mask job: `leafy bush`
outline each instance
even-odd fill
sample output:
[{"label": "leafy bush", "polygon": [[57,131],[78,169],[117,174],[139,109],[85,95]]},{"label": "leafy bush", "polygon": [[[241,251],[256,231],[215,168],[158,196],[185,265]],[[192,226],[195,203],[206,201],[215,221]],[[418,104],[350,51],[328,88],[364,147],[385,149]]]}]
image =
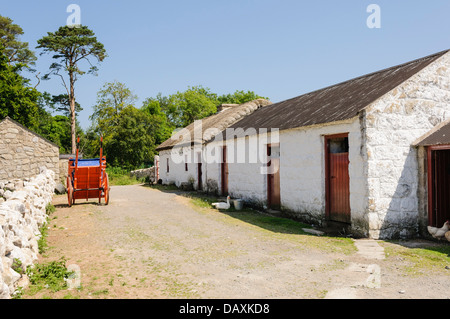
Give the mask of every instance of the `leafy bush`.
[{"label": "leafy bush", "polygon": [[54,292],[67,288],[66,281],[73,272],[67,270],[66,265],[65,267],[66,261],[63,256],[59,261],[54,261],[47,263],[41,264],[37,264],[33,266],[29,266],[26,271],[29,278],[30,282],[33,286],[33,290],[38,291],[44,288],[47,288]]}]

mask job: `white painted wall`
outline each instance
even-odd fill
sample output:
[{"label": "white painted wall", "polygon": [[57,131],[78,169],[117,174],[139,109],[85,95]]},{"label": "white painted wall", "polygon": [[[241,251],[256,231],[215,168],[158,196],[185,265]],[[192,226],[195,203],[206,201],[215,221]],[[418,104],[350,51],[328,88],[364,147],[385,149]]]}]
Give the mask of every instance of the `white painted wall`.
[{"label": "white painted wall", "polygon": [[[342,133],[349,133],[349,147],[350,199],[352,219],[355,225],[363,224],[360,228],[366,228],[367,221],[364,217],[367,205],[366,196],[367,192],[366,179],[364,173],[364,155],[361,151],[362,141],[359,118],[355,118],[350,120],[331,124],[283,131],[279,133],[280,153],[280,191],[282,208],[289,211],[296,216],[315,223],[322,222],[325,217],[325,170],[324,135],[330,135]],[[229,194],[234,197],[263,206],[267,204],[267,176],[261,173],[261,169],[267,161],[266,157],[258,155],[258,163],[250,163],[249,154],[265,154],[267,143],[267,134],[242,138],[232,141],[228,141],[228,155],[231,156],[230,149],[234,150],[235,158],[233,164],[231,158],[228,159],[229,179]],[[207,165],[208,179],[215,179],[220,187],[220,164],[215,163]],[[237,163],[236,155],[245,153],[245,163]],[[208,144],[209,148],[220,147],[223,142]],[[249,145],[259,145],[257,150],[249,149]]]},{"label": "white painted wall", "polygon": [[350,201],[352,224],[356,226],[364,223],[364,215],[366,208],[366,179],[364,175],[364,159],[361,153],[362,141],[358,117],[348,121],[328,125],[285,131],[280,133],[280,139],[281,157],[280,161],[281,197],[282,207],[301,214],[307,220],[323,220],[325,216],[325,154],[324,136],[345,133],[349,133],[349,153]]},{"label": "white painted wall", "polygon": [[[163,184],[174,184],[178,187],[180,187],[182,183],[189,183],[194,181],[194,188],[197,188],[197,178],[198,174],[197,169],[197,165],[194,160],[191,156],[192,152],[192,148],[188,147],[184,147],[182,148],[175,148],[171,150],[164,150],[159,152],[160,162],[160,178]],[[188,169],[186,172],[185,168],[186,156],[187,154]],[[167,160],[169,160],[169,173],[167,170]]]}]

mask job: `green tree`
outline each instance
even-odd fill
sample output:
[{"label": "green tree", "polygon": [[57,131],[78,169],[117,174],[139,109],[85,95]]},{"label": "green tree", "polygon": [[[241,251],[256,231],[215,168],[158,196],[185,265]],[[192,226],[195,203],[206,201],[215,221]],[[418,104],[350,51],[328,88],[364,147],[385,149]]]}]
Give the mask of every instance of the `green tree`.
[{"label": "green tree", "polygon": [[[39,40],[37,48],[43,49],[42,54],[49,53],[54,53],[53,57],[57,62],[51,64],[50,68],[50,72],[42,78],[48,79],[51,74],[56,75],[60,77],[69,97],[71,120],[71,144],[72,152],[76,152],[76,113],[75,84],[79,77],[87,72],[80,68],[81,61],[87,61],[90,67],[87,73],[96,74],[98,68],[91,63],[90,58],[96,58],[99,63],[106,58],[106,51],[103,44],[99,42],[95,36],[94,32],[85,26],[75,27],[64,26],[59,28],[56,32],[48,32],[48,34]],[[61,70],[65,71],[69,78],[68,84],[61,73]]]},{"label": "green tree", "polygon": [[[66,94],[61,94],[57,95],[53,95],[49,104],[52,109],[57,112],[60,112],[69,119],[71,115],[70,110],[70,103],[69,96]],[[82,106],[77,102],[75,102],[75,112],[77,113],[83,110]]]},{"label": "green tree", "polygon": [[145,112],[149,114],[152,119],[152,121],[155,126],[154,137],[156,146],[160,144],[169,138],[176,127],[169,122],[166,114],[161,110],[168,104],[168,98],[162,96],[160,92],[156,98],[148,98],[145,100],[141,109]]},{"label": "green tree", "polygon": [[38,102],[41,94],[35,89],[28,86],[29,82],[30,81],[19,75],[19,73],[24,64],[10,65],[8,57],[5,54],[5,48],[0,43],[0,120],[8,116],[30,129],[35,130],[38,128],[39,109]]},{"label": "green tree", "polygon": [[148,110],[150,114],[162,112],[166,115],[166,123],[165,127],[168,131],[178,127],[184,127],[197,120],[213,114],[217,111],[217,106],[221,104],[242,104],[260,98],[269,99],[259,95],[252,91],[248,91],[238,90],[231,94],[224,94],[219,96],[208,88],[200,86],[189,87],[186,91],[166,96],[162,96],[160,92],[155,98],[148,98],[144,103],[143,108]]},{"label": "green tree", "polygon": [[97,94],[97,102],[93,109],[93,114],[89,117],[93,122],[98,133],[104,137],[104,141],[108,142],[112,135],[116,126],[118,125],[122,110],[126,107],[133,106],[137,98],[126,85],[117,81],[105,83],[101,90]]},{"label": "green tree", "polygon": [[255,92],[251,91],[236,90],[233,94],[225,94],[217,97],[220,104],[241,104],[258,99],[262,98],[268,100],[268,98],[257,95]]},{"label": "green tree", "polygon": [[168,99],[168,103],[164,106],[162,110],[167,116],[169,123],[176,127],[184,127],[195,121],[213,114],[217,111],[217,104],[218,104],[216,95],[207,88],[200,86],[196,86],[194,87],[189,87],[185,92],[178,92],[172,95]]},{"label": "green tree", "polygon": [[155,142],[153,137],[154,126],[151,117],[146,113],[130,105],[122,109],[114,130],[112,138],[106,143],[104,147],[107,160],[110,164],[131,170],[139,167],[143,164],[152,162],[155,151]]},{"label": "green tree", "polygon": [[0,15],[0,42],[5,48],[5,53],[8,59],[8,64],[21,63],[26,65],[30,65],[34,64],[37,59],[33,51],[30,50],[27,42],[22,42],[18,39],[24,33],[22,28],[18,25],[13,23],[12,19]]},{"label": "green tree", "polygon": [[[70,117],[67,113],[67,108],[60,107],[54,105],[60,102],[59,98],[56,98],[47,92],[43,92],[38,101],[39,112],[38,119],[38,127],[36,130],[37,133],[60,146],[60,153],[71,153],[71,130]],[[59,108],[62,108],[62,112],[66,111],[64,115],[58,115],[52,116],[52,112],[59,111]],[[83,136],[84,133],[77,123],[77,136]]]}]

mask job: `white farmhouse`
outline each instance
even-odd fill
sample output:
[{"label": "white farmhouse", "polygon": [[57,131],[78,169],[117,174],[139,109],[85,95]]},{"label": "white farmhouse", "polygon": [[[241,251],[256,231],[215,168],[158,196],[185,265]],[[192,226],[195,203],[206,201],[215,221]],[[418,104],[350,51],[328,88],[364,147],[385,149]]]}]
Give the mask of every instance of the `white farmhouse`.
[{"label": "white farmhouse", "polygon": [[[373,238],[409,238],[421,235],[426,236],[426,225],[441,227],[450,216],[450,196],[444,196],[450,192],[450,126],[447,122],[450,117],[450,51],[444,51],[430,56],[363,76],[297,97],[261,108],[220,130],[213,138],[204,139],[197,151],[203,155],[197,160],[202,166],[202,180],[217,188],[221,194],[243,199],[250,204],[278,209],[294,217],[311,223],[328,224],[335,223],[346,227],[355,235]],[[161,162],[161,175],[166,183],[172,177],[176,183],[183,182],[178,176],[163,174],[166,157]],[[184,166],[173,164],[168,170],[175,172]],[[193,175],[193,182],[199,178]]]},{"label": "white farmhouse", "polygon": [[174,184],[178,187],[188,186],[198,190],[202,190],[217,193],[219,190],[216,182],[217,176],[213,175],[213,179],[208,179],[208,167],[202,166],[207,164],[204,155],[206,143],[214,139],[216,135],[246,116],[258,109],[273,103],[264,99],[258,99],[243,104],[223,104],[218,107],[217,113],[201,120],[195,122],[183,129],[174,132],[171,138],[167,140],[157,147],[156,151],[159,151],[158,166],[158,178],[165,184]]}]

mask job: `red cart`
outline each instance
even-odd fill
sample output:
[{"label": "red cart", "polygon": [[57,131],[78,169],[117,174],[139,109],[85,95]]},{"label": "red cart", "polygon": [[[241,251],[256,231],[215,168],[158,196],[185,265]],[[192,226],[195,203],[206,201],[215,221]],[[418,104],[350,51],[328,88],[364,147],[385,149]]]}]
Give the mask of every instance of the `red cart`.
[{"label": "red cart", "polygon": [[109,202],[109,193],[110,189],[108,175],[106,172],[106,159],[103,155],[103,148],[102,146],[103,138],[101,138],[100,147],[100,157],[95,159],[79,159],[79,149],[78,151],[79,138],[78,137],[77,142],[76,158],[69,159],[68,168],[67,184],[68,202],[70,207],[74,204],[76,199],[83,199],[98,198],[100,204],[103,197],[107,206]]}]

